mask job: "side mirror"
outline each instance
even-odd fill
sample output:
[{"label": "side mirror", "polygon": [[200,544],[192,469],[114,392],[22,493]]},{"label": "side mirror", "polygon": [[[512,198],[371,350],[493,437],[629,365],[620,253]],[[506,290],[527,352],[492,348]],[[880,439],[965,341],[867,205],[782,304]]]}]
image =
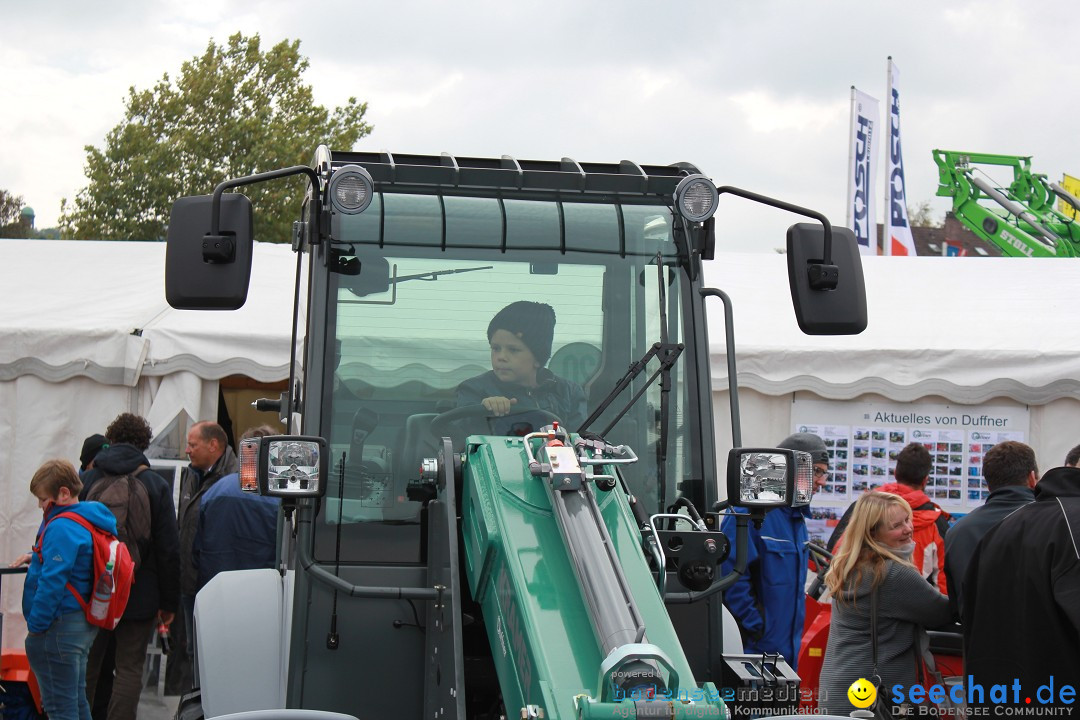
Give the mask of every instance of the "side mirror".
[{"label": "side mirror", "polygon": [[230,193],[221,195],[219,237],[210,239],[212,195],[184,197],[175,201],[172,208],[167,237],[165,282],[166,298],[170,306],[179,309],[204,310],[236,310],[245,304],[248,291],[253,250],[253,216],[251,202],[241,194]]},{"label": "side mirror", "polygon": [[837,272],[835,289],[813,289],[808,266],[821,263],[824,256],[824,227],[815,223],[798,223],[789,228],[787,236],[787,251],[789,283],[797,321],[803,332],[810,335],[837,335],[861,333],[867,326],[867,315],[865,287],[858,245],[853,232],[847,228],[832,226],[831,261]]},{"label": "side mirror", "polygon": [[812,457],[809,453],[787,449],[735,448],[729,452],[727,476],[728,486],[728,502],[733,506],[767,510],[777,507],[800,507],[810,504],[813,491],[813,469]]}]

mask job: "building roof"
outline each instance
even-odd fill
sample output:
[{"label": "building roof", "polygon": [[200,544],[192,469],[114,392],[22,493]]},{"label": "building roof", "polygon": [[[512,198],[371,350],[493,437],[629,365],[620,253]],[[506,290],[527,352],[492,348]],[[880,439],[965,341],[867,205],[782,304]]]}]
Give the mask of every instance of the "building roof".
[{"label": "building roof", "polygon": [[[921,256],[938,256],[945,255],[943,243],[961,248],[963,257],[1000,257],[1004,255],[996,246],[983,240],[973,233],[949,211],[942,227],[913,227],[912,232],[917,254]],[[878,224],[878,233],[879,253],[883,255],[883,224]]]}]

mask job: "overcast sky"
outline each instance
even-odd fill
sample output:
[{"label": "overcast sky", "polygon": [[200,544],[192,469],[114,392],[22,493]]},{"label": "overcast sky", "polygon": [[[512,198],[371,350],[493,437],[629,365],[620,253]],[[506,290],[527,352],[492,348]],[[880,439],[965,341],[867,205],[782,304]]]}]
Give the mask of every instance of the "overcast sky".
[{"label": "overcast sky", "polygon": [[[845,223],[850,89],[853,85],[885,102],[887,56],[900,68],[901,125],[909,204],[931,199],[939,216],[950,206],[935,195],[937,179],[931,148],[1034,155],[1034,169],[1059,181],[1062,172],[1080,176],[1080,147],[1074,131],[1080,117],[1076,5],[1065,1],[1039,2],[904,0],[891,3],[751,0],[486,2],[380,1],[344,3],[214,0],[88,2],[0,0],[0,187],[20,196],[36,211],[38,228],[56,225],[62,198],[72,199],[84,185],[85,145],[103,146],[106,133],[123,119],[126,90],[148,88],[166,72],[175,78],[182,63],[238,31],[260,35],[267,46],[284,39],[300,39],[316,101],[332,109],[351,95],[367,102],[374,131],[356,149],[536,159],[572,158],[595,162],[630,160],[643,164],[694,163],[713,179],[821,210],[836,224]],[[768,251],[783,245],[785,229],[796,218],[725,197],[716,220],[720,249]],[[882,181],[876,185],[880,217]]]}]

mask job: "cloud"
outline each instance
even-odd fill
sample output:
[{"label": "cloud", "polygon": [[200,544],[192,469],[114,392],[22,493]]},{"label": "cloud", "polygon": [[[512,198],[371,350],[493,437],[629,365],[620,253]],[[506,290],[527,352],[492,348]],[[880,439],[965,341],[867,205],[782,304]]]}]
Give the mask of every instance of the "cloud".
[{"label": "cloud", "polygon": [[[105,133],[121,120],[127,87],[149,88],[166,72],[175,77],[181,63],[236,32],[259,33],[266,44],[300,38],[317,101],[332,108],[352,96],[367,102],[375,133],[361,144],[363,149],[547,159],[571,156],[583,161],[693,162],[714,178],[818,209],[842,223],[846,185],[848,93],[852,84],[884,101],[886,56],[892,55],[900,67],[905,170],[911,202],[933,197],[938,177],[929,151],[934,147],[1035,155],[1035,169],[1059,178],[1061,171],[1080,176],[1080,149],[1070,140],[1080,104],[1068,83],[1080,60],[1070,49],[1079,28],[1072,5],[1064,0],[1030,6],[999,0],[947,3],[919,0],[889,6],[852,0],[668,3],[627,0],[522,2],[413,0],[407,3],[310,3],[301,11],[286,1],[195,0],[186,4],[120,0],[103,7],[67,0],[45,3],[0,3],[0,23],[6,30],[0,53],[0,92],[6,107],[0,118],[0,186],[24,196],[47,225],[55,222],[60,200],[83,187],[84,144],[102,145]],[[771,250],[790,218],[725,200],[717,227],[741,247]]]},{"label": "cloud", "polygon": [[756,133],[792,132],[798,134],[816,134],[839,125],[847,119],[847,103],[842,100],[827,102],[816,102],[800,98],[780,98],[765,89],[733,95],[731,101],[742,114],[745,125],[749,131]]}]

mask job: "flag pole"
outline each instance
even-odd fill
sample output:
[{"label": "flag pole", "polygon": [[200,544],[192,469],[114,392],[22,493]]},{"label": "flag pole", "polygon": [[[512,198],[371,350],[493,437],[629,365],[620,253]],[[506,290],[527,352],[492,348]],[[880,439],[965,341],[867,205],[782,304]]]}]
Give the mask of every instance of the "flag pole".
[{"label": "flag pole", "polygon": [[885,181],[883,185],[884,196],[882,234],[883,255],[892,256],[891,195],[892,190],[891,165],[890,161],[892,149],[891,137],[892,129],[892,114],[891,110],[892,102],[892,58],[890,54],[887,60],[887,82],[885,98],[886,112],[890,119],[886,125],[885,140],[882,144],[885,155]]}]

